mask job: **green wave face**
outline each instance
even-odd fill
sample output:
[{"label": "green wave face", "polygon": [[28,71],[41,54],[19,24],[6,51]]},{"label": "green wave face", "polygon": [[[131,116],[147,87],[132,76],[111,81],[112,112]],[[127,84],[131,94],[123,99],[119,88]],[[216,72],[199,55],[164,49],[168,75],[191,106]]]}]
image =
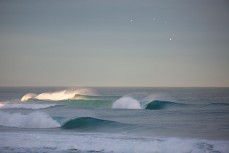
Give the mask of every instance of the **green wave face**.
[{"label": "green wave face", "polygon": [[107,100],[63,100],[58,102],[61,104],[71,104],[77,107],[82,108],[111,108],[112,102],[113,101]]},{"label": "green wave face", "polygon": [[149,103],[146,105],[145,109],[156,110],[164,109],[164,108],[172,106],[178,106],[183,105],[185,104],[174,103],[176,102],[164,101],[156,100],[154,101],[153,101]]},{"label": "green wave face", "polygon": [[82,108],[103,108],[108,109],[106,108],[111,108],[113,101],[114,101],[121,96],[96,96],[86,95],[82,95],[76,94],[74,98],[73,99],[63,100],[58,101],[58,103],[67,104],[65,103],[70,104],[71,104],[77,107]]},{"label": "green wave face", "polygon": [[89,128],[93,129],[97,128],[101,128],[105,126],[105,127],[110,126],[121,124],[122,123],[120,123],[113,121],[105,120],[89,117],[81,117],[79,118],[73,119],[69,121],[68,121],[63,125],[62,126],[63,129],[85,129]]}]

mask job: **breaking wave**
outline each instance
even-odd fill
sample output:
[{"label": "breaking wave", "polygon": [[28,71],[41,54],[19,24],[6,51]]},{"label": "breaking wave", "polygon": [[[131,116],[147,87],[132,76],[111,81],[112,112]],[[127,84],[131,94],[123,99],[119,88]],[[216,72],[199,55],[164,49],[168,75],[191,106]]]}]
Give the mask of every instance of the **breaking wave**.
[{"label": "breaking wave", "polygon": [[112,104],[112,108],[117,109],[142,109],[139,101],[131,97],[123,97],[117,100]]},{"label": "breaking wave", "polygon": [[87,89],[80,89],[72,90],[68,89],[70,90],[65,90],[53,92],[47,92],[39,94],[32,93],[28,93],[24,95],[20,100],[24,102],[29,100],[30,99],[46,100],[53,101],[66,100],[70,99],[74,99],[80,96],[85,95],[95,95],[91,90]]},{"label": "breaking wave", "polygon": [[30,99],[44,100],[53,101],[57,101],[63,103],[70,103],[80,107],[91,108],[103,108],[124,109],[146,109],[157,110],[167,108],[171,106],[181,106],[186,104],[182,104],[166,100],[157,100],[163,98],[164,96],[160,94],[154,94],[147,97],[143,100],[141,101],[136,99],[129,96],[124,96],[120,98],[120,96],[101,96],[96,94],[90,89],[84,88],[86,89],[65,90],[53,92],[46,92],[38,94],[30,93],[25,94],[21,99],[21,101],[27,101]]},{"label": "breaking wave", "polygon": [[35,112],[28,114],[15,113],[11,113],[0,111],[0,125],[3,126],[11,127],[24,128],[53,128],[60,127],[60,124],[52,118],[46,114],[42,112]]},{"label": "breaking wave", "polygon": [[144,104],[137,100],[131,97],[123,97],[117,100],[112,104],[112,108],[117,109],[144,109],[157,110],[164,109],[171,106],[184,106],[185,104],[168,101],[156,100],[154,100],[149,102],[145,102],[145,104]]},{"label": "breaking wave", "polygon": [[37,94],[32,93],[28,93],[24,95],[21,99],[22,102],[28,101],[28,100],[33,98],[37,96]]},{"label": "breaking wave", "polygon": [[69,119],[61,117],[57,117],[51,118],[48,114],[41,112],[34,112],[27,114],[15,113],[11,113],[0,111],[0,126],[12,127],[19,128],[58,128],[60,127],[64,129],[95,129],[100,128],[111,127],[112,129],[116,127],[124,124],[118,122],[107,120],[99,119],[91,117],[80,117],[73,119]]}]

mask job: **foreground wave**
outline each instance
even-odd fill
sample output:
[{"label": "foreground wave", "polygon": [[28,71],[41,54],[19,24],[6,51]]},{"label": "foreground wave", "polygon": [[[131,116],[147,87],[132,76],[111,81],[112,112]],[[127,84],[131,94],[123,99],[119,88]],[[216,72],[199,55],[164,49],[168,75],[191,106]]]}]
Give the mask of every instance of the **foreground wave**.
[{"label": "foreground wave", "polygon": [[[52,118],[48,114],[41,112],[34,112],[27,114],[15,113],[11,113],[0,111],[0,125],[3,126],[11,127],[24,128],[55,128],[60,127],[63,129],[89,129],[104,128],[111,127],[113,128],[117,126],[121,126],[123,124],[118,122],[107,120],[99,119],[91,117],[79,117],[72,119],[60,118],[56,117]],[[61,120],[65,120],[64,122]]]}]

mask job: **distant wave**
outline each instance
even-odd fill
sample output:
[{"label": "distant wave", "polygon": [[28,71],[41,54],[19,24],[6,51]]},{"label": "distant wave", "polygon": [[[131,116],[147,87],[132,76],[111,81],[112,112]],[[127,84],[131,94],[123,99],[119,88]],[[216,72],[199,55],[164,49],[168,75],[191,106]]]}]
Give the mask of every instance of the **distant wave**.
[{"label": "distant wave", "polygon": [[186,104],[184,104],[173,102],[167,101],[155,100],[153,101],[152,101],[145,106],[145,109],[156,110],[164,109],[165,108],[172,106],[182,106]]},{"label": "distant wave", "polygon": [[44,100],[53,101],[57,101],[61,103],[70,103],[83,108],[103,108],[124,109],[144,109],[157,110],[167,108],[171,106],[182,106],[186,104],[178,103],[166,100],[157,100],[163,98],[163,96],[159,94],[151,95],[142,100],[138,100],[130,96],[124,96],[120,98],[120,96],[102,96],[94,94],[93,92],[88,89],[78,89],[76,90],[65,90],[54,92],[47,92],[39,94],[29,93],[24,95],[21,99],[21,101],[27,101],[30,99]]},{"label": "distant wave", "polygon": [[53,101],[66,100],[70,99],[74,99],[80,96],[87,95],[95,95],[90,89],[86,89],[86,88],[84,89],[80,89],[70,90],[72,89],[58,91],[54,92],[47,92],[39,94],[32,93],[28,93],[24,95],[21,99],[22,102],[28,101],[30,99],[46,100]]},{"label": "distant wave", "polygon": [[15,108],[22,109],[40,109],[47,108],[55,106],[58,106],[55,104],[31,104],[27,103],[25,104],[21,103],[17,103],[3,102],[5,103],[0,103],[0,109],[11,109]]},{"label": "distant wave", "polygon": [[28,100],[33,98],[37,96],[37,94],[32,93],[28,93],[24,95],[21,99],[21,101],[26,102],[24,101],[28,101]]},{"label": "distant wave", "polygon": [[60,124],[55,120],[46,114],[42,112],[35,112],[28,114],[15,113],[11,113],[0,111],[0,125],[3,126],[11,127],[24,128],[53,128],[60,127]]},{"label": "distant wave", "polygon": [[131,97],[123,97],[119,99],[114,102],[113,101],[112,108],[117,109],[143,109],[158,110],[166,108],[172,106],[183,106],[186,104],[179,103],[168,101],[158,100],[154,100],[150,102],[144,104],[137,100]]},{"label": "distant wave", "polygon": [[78,117],[80,118],[76,118],[68,121],[62,125],[62,128],[65,129],[81,129],[90,128],[92,129],[105,127],[110,126],[114,127],[116,125],[122,124],[114,121],[99,119],[91,117]]}]

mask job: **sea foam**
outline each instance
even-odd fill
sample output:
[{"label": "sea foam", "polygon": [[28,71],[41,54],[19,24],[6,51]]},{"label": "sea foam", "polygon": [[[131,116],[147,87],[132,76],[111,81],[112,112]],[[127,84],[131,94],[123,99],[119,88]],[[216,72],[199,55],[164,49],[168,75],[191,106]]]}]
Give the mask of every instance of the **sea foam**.
[{"label": "sea foam", "polygon": [[117,153],[123,152],[124,153],[228,153],[229,147],[229,141],[222,141],[200,140],[191,139],[171,138],[160,138],[134,137],[122,135],[106,134],[88,134],[90,133],[83,134],[59,133],[57,134],[52,132],[48,133],[33,133],[25,131],[23,132],[0,132],[0,137],[4,140],[0,144],[0,148],[4,152],[68,152],[101,152],[106,153],[110,152]]},{"label": "sea foam", "polygon": [[139,101],[131,97],[123,97],[117,100],[112,104],[112,108],[117,109],[141,109],[141,106]]},{"label": "sea foam", "polygon": [[24,95],[21,99],[21,101],[26,102],[24,101],[28,101],[28,100],[37,96],[37,94],[32,93],[28,93]]},{"label": "sea foam", "polygon": [[35,112],[28,114],[15,113],[11,113],[0,111],[0,125],[3,126],[13,127],[24,128],[51,128],[60,127],[60,124],[56,121],[46,114],[42,112]]}]

